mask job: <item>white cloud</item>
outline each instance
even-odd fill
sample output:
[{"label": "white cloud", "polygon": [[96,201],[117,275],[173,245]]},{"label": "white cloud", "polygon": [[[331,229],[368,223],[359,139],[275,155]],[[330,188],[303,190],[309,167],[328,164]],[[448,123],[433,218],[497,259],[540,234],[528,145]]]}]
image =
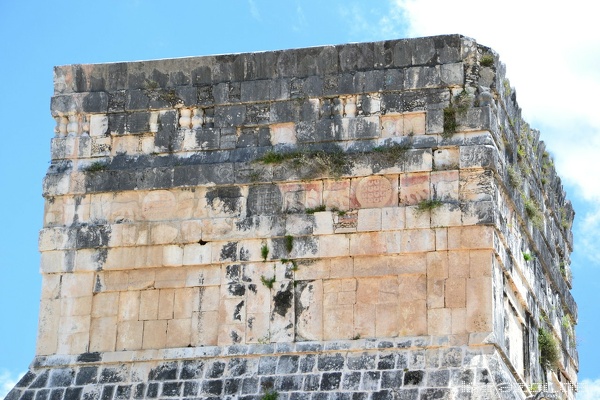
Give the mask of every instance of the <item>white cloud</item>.
[{"label": "white cloud", "polygon": [[248,0],[249,5],[250,9],[250,12],[253,18],[259,21],[262,21],[262,19],[259,11],[255,1],[253,0]]},{"label": "white cloud", "polygon": [[13,374],[6,370],[2,369],[0,372],[0,398],[3,398],[9,393],[24,374],[24,373],[17,374]]},{"label": "white cloud", "polygon": [[596,400],[600,399],[600,378],[595,380],[585,379],[578,383],[578,387],[577,400]]}]

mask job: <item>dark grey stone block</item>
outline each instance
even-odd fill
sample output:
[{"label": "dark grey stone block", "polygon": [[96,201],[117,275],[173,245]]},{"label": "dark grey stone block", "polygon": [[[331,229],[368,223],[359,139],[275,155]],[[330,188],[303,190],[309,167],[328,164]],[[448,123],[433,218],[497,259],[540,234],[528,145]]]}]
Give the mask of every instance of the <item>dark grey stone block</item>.
[{"label": "dark grey stone block", "polygon": [[[21,395],[19,400],[34,400],[35,391],[33,390],[25,390]],[[65,395],[65,400],[66,400],[66,396]],[[70,399],[72,400],[72,396]],[[68,389],[67,390],[68,392]]]},{"label": "dark grey stone block", "polygon": [[94,366],[87,367],[81,367],[78,372],[76,376],[75,383],[77,385],[83,385],[92,384],[97,382],[97,377],[98,367]]},{"label": "dark grey stone block", "polygon": [[354,43],[352,44],[348,44],[338,47],[340,66],[340,71],[345,72],[349,72],[370,69],[374,67],[374,52],[373,54],[374,47],[373,43]]},{"label": "dark grey stone block", "polygon": [[246,81],[241,83],[241,101],[246,102],[265,101],[270,99],[270,91],[271,81],[267,80],[258,80],[254,81]]},{"label": "dark grey stone block", "polygon": [[69,368],[60,368],[51,370],[50,375],[49,387],[66,387],[71,385],[73,381],[75,373],[73,369]]},{"label": "dark grey stone block", "polygon": [[393,389],[401,387],[403,384],[403,376],[404,372],[401,370],[392,370],[388,371],[382,371],[381,380],[381,388],[384,389],[390,388]]},{"label": "dark grey stone block", "polygon": [[320,387],[319,387],[321,391],[325,391],[338,390],[340,386],[342,374],[341,372],[324,372],[321,378]]},{"label": "dark grey stone block", "polygon": [[[315,355],[309,354],[311,355],[306,355],[301,357],[299,361],[299,372],[304,373],[312,372],[316,363],[316,355]],[[299,348],[300,344],[301,343],[297,343],[297,350],[300,351],[304,351]]]},{"label": "dark grey stone block", "polygon": [[148,376],[148,380],[152,381],[159,380],[157,381],[168,380],[173,380],[177,378],[177,362],[168,362],[159,365],[151,370]]},{"label": "dark grey stone block", "polygon": [[[102,388],[102,393],[100,399],[103,400],[112,400],[115,389],[115,386],[111,385],[104,385]],[[152,397],[149,393],[148,397]],[[157,395],[153,396],[156,397],[156,396]]]},{"label": "dark grey stone block", "polygon": [[[36,391],[35,400],[48,400],[50,394],[50,390],[48,389],[42,389]],[[85,400],[89,400],[88,399],[85,399]],[[8,398],[7,396],[6,400]],[[90,400],[92,400],[93,399],[89,399]]]},{"label": "dark grey stone block", "polygon": [[261,125],[268,124],[270,119],[270,103],[256,103],[247,105],[246,110],[246,115],[244,123],[246,125]]},{"label": "dark grey stone block", "polygon": [[275,390],[280,391],[286,392],[302,390],[303,382],[303,375],[295,375],[287,376],[278,376],[275,381]]},{"label": "dark grey stone block", "polygon": [[[50,393],[50,400],[63,400],[65,389],[61,389],[63,388],[59,389],[53,389]],[[111,393],[111,398],[112,396],[112,391]],[[105,400],[104,398],[101,400]]]},{"label": "dark grey stone block", "polygon": [[[117,386],[115,395],[114,399],[117,400],[128,400],[131,396],[131,385],[121,385]],[[65,393],[65,399],[66,397],[67,393],[66,395]],[[163,388],[163,392],[164,394],[164,390]]]},{"label": "dark grey stone block", "polygon": [[108,97],[108,113],[117,112],[124,112],[126,107],[127,97],[125,89],[117,91],[109,92]]},{"label": "dark grey stone block", "polygon": [[28,387],[32,389],[37,388],[41,388],[46,387],[46,385],[48,381],[49,374],[49,370],[45,370],[35,378],[35,380]]},{"label": "dark grey stone block", "polygon": [[316,391],[319,390],[319,385],[321,376],[317,374],[310,374],[308,375],[304,375],[304,377],[303,390],[308,392],[312,391]]},{"label": "dark grey stone block", "polygon": [[183,384],[182,382],[165,382],[164,384],[163,382],[161,396],[168,397],[176,397],[180,396]]},{"label": "dark grey stone block", "polygon": [[88,113],[106,113],[108,109],[108,95],[103,92],[93,92],[88,94],[83,98],[82,107],[82,111]]},{"label": "dark grey stone block", "polygon": [[242,105],[231,105],[229,106],[215,106],[214,117],[214,121],[215,127],[235,127],[240,126],[244,123],[246,116],[246,106]]},{"label": "dark grey stone block", "polygon": [[126,94],[126,102],[125,109],[128,111],[133,111],[144,110],[148,109],[150,103],[150,99],[147,94],[146,90],[138,89],[128,90]]},{"label": "dark grey stone block", "polygon": [[212,83],[212,68],[209,66],[199,66],[191,71],[191,81],[192,85],[197,86],[204,85]]},{"label": "dark grey stone block", "polygon": [[444,387],[448,386],[450,379],[450,370],[446,369],[442,369],[438,370],[431,370],[427,372],[428,377],[427,378],[427,385],[433,387]]},{"label": "dark grey stone block", "polygon": [[365,371],[362,375],[361,389],[367,391],[374,391],[378,389],[381,376],[381,373],[378,371]]},{"label": "dark grey stone block", "polygon": [[347,367],[351,370],[359,370],[374,369],[377,355],[373,354],[363,353],[356,356],[349,355],[347,359]]},{"label": "dark grey stone block", "polygon": [[321,371],[342,370],[344,366],[345,360],[342,354],[337,353],[335,354],[319,354],[318,359],[318,370]]},{"label": "dark grey stone block", "polygon": [[407,386],[422,386],[424,383],[425,372],[422,370],[411,370],[404,372],[404,385]]},{"label": "dark grey stone block", "polygon": [[122,62],[124,63],[116,63],[108,64],[107,76],[106,85],[106,90],[112,91],[115,90],[127,89],[128,81],[127,83],[128,72],[127,74],[128,67],[128,63]]}]

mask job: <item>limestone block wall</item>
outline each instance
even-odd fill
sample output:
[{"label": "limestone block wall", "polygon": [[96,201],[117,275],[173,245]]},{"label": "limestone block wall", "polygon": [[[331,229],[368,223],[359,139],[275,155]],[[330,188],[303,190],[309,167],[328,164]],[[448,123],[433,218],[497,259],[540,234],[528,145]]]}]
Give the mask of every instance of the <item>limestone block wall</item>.
[{"label": "limestone block wall", "polygon": [[[256,398],[275,390],[284,398],[480,398],[526,398],[542,382],[571,399],[578,369],[573,328],[577,320],[576,306],[569,292],[572,210],[539,135],[521,119],[515,95],[494,52],[464,36],[447,36],[269,52],[128,63],[56,67],[52,114],[57,123],[51,146],[52,162],[44,182],[45,210],[40,240],[43,282],[37,354],[30,372],[8,396],[13,399],[51,395],[52,399],[173,398]],[[548,349],[540,344],[539,336],[554,338],[556,356],[548,362]]]}]

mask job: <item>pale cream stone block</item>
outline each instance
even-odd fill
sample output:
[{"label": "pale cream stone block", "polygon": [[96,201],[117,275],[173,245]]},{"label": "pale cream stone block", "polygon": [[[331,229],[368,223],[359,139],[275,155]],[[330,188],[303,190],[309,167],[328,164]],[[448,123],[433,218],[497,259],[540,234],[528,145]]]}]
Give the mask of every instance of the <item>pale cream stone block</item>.
[{"label": "pale cream stone block", "polygon": [[144,254],[145,256],[145,263],[144,261],[137,267],[159,267],[163,266],[163,250],[164,246],[147,246],[143,247],[137,248],[141,260],[144,260]]},{"label": "pale cream stone block", "polygon": [[103,136],[107,133],[108,129],[108,116],[104,114],[91,114],[89,122],[90,128],[89,133],[91,137],[98,136]]},{"label": "pale cream stone block", "polygon": [[456,249],[474,249],[493,248],[494,244],[494,236],[493,227],[487,226],[466,226],[462,227],[448,227],[448,241],[449,249],[453,250]]},{"label": "pale cream stone block", "polygon": [[462,308],[466,307],[466,278],[451,277],[446,280],[445,289],[445,307],[450,308]]},{"label": "pale cream stone block", "polygon": [[415,300],[427,300],[427,280],[425,274],[404,274],[398,276],[398,297],[400,302],[409,302]]},{"label": "pale cream stone block", "polygon": [[159,298],[159,290],[146,290],[140,292],[140,299],[139,320],[155,320],[158,318]]},{"label": "pale cream stone block", "polygon": [[60,297],[61,283],[61,274],[42,274],[42,282],[41,299],[55,299]]},{"label": "pale cream stone block", "polygon": [[[125,292],[114,293],[118,295],[118,316],[120,321],[126,321],[137,320],[139,315],[142,320],[140,313],[140,293],[146,293],[146,291],[142,292],[138,291],[123,291]],[[115,304],[113,302],[113,309],[115,308]],[[147,307],[144,312],[148,311]]]},{"label": "pale cream stone block", "polygon": [[129,271],[107,271],[98,275],[103,279],[104,284],[102,290],[105,291],[123,291],[128,289],[129,283]]},{"label": "pale cream stone block", "polygon": [[144,154],[150,154],[154,152],[155,152],[155,140],[153,135],[142,135],[140,138],[140,142],[141,152]]},{"label": "pale cream stone block", "polygon": [[324,302],[323,295],[323,283],[320,279],[315,281],[309,282],[304,286],[300,286],[301,289],[297,293],[298,314],[296,320],[296,333],[302,340],[322,340],[323,336],[323,306]]},{"label": "pale cream stone block", "polygon": [[91,137],[91,156],[97,157],[98,156],[111,156],[112,137]]},{"label": "pale cream stone block", "polygon": [[338,294],[335,292],[329,292],[323,294],[323,302],[324,306],[329,307],[334,307],[338,302]]},{"label": "pale cream stone block", "polygon": [[382,214],[381,209],[375,208],[369,209],[358,209],[358,218],[357,231],[361,232],[370,231],[380,231],[382,226]]},{"label": "pale cream stone block", "polygon": [[345,257],[349,255],[350,238],[346,235],[326,235],[318,237],[319,256],[324,258],[333,257]]},{"label": "pale cream stone block", "polygon": [[445,280],[437,278],[427,278],[427,305],[428,309],[437,308],[441,308],[445,307],[445,294],[444,290],[445,286]]},{"label": "pale cream stone block", "polygon": [[188,347],[191,343],[191,336],[192,324],[191,313],[190,318],[182,319],[173,319],[168,321],[167,330],[167,347]]},{"label": "pale cream stone block", "polygon": [[434,230],[430,229],[414,229],[412,230],[406,230],[402,232],[402,240],[401,247],[404,252],[426,252],[435,250],[435,234]]},{"label": "pale cream stone block", "polygon": [[492,272],[493,250],[470,250],[469,253],[469,269],[471,278],[486,277],[492,277]]},{"label": "pale cream stone block", "polygon": [[415,172],[417,173],[400,174],[400,185],[399,189],[400,195],[400,203],[404,205],[416,205],[422,201],[430,198],[430,172]]},{"label": "pale cream stone block", "polygon": [[68,235],[69,231],[67,228],[57,227],[47,228],[41,230],[39,235],[38,246],[40,251],[61,250],[65,249],[69,247],[68,240]]},{"label": "pale cream stone block", "polygon": [[291,122],[289,123],[274,124],[270,125],[270,131],[271,141],[272,145],[281,144],[295,144],[297,139],[296,138],[295,123]]},{"label": "pale cream stone block", "polygon": [[324,308],[324,315],[326,316],[323,321],[323,340],[348,339],[352,338],[353,334],[352,330],[348,328],[354,325],[353,310],[353,305],[338,305],[332,308],[328,307]]},{"label": "pale cream stone block", "polygon": [[353,258],[349,257],[342,258],[335,258],[330,261],[330,278],[348,278],[354,276],[354,265]]},{"label": "pale cream stone block", "polygon": [[264,285],[260,281],[260,277],[259,279],[254,280],[253,289],[249,286],[246,292],[247,309],[247,313],[251,314],[255,314],[267,312],[270,310],[271,300],[271,290]]},{"label": "pale cream stone block", "polygon": [[382,138],[401,136],[405,136],[404,129],[404,118],[403,114],[397,113],[390,113],[380,117],[380,125],[382,130],[381,135]]},{"label": "pale cream stone block", "polygon": [[135,155],[140,152],[140,137],[137,135],[125,135],[123,136],[113,136],[112,141],[112,152],[111,152],[113,156],[120,154]]},{"label": "pale cream stone block", "polygon": [[[387,207],[381,209],[381,229],[385,231],[386,230],[401,230],[405,228],[406,214],[406,209],[402,206],[397,207]],[[360,221],[360,213],[359,215],[359,223]]]},{"label": "pale cream stone block", "polygon": [[153,287],[155,284],[155,277],[156,271],[153,269],[142,269],[138,270],[133,270],[128,272],[128,290],[133,290],[137,291],[147,289]]},{"label": "pale cream stone block", "polygon": [[449,170],[458,169],[459,165],[459,151],[458,147],[448,147],[444,148],[439,148],[433,152],[433,165],[436,170]]},{"label": "pale cream stone block", "polygon": [[192,346],[206,346],[217,345],[218,341],[219,323],[218,325],[219,315],[219,311],[206,311],[204,312],[194,312],[192,320],[192,327],[191,338]]},{"label": "pale cream stone block", "polygon": [[376,329],[375,329],[377,337],[393,337],[398,335],[398,320],[399,314],[398,310],[399,308],[398,304],[392,303],[386,304],[378,304],[376,307],[376,311],[375,315],[376,321]]},{"label": "pale cream stone block", "polygon": [[478,170],[461,170],[459,175],[460,177],[459,189],[461,202],[466,202],[493,201],[494,193],[496,189],[494,186],[493,181],[494,177],[492,171]]},{"label": "pale cream stone block", "polygon": [[449,170],[447,171],[431,171],[431,192],[433,193],[433,197],[442,201],[458,201],[459,197],[459,170]]},{"label": "pale cream stone block", "polygon": [[427,266],[427,258],[426,253],[415,253],[413,254],[405,254],[395,255],[388,258],[388,262],[394,269],[394,274],[425,274]]},{"label": "pale cream stone block", "polygon": [[139,350],[142,348],[144,329],[144,321],[130,320],[118,322],[117,331],[116,351],[126,350]]},{"label": "pale cream stone block", "polygon": [[41,253],[40,271],[45,274],[52,273],[62,272],[66,271],[66,251],[45,251]]},{"label": "pale cream stone block", "polygon": [[425,134],[426,121],[424,112],[415,112],[411,113],[404,113],[403,116],[404,121],[403,126],[403,135],[408,136],[417,135],[421,135]]},{"label": "pale cream stone block", "polygon": [[381,278],[373,278],[369,279],[357,279],[356,300],[356,304],[377,304],[379,301],[379,289]]},{"label": "pale cream stone block", "polygon": [[71,298],[88,296],[92,295],[94,282],[94,273],[69,273],[63,275],[62,279],[61,296]]},{"label": "pale cream stone block", "polygon": [[[470,276],[470,251],[464,250],[466,251],[452,251],[448,252],[448,276],[455,278],[466,278]],[[487,251],[489,255],[489,251]]]},{"label": "pale cream stone block", "polygon": [[220,302],[219,313],[219,325],[223,325],[240,324],[246,320],[246,303],[244,298],[222,298]]},{"label": "pale cream stone block", "polygon": [[[200,310],[201,312],[218,311],[220,308],[220,286],[206,286],[199,288],[199,298]],[[216,324],[217,320],[214,321]]]},{"label": "pale cream stone block", "polygon": [[466,303],[467,317],[466,326],[468,332],[490,332],[493,328],[493,301],[492,296],[493,290],[491,277],[482,277],[480,278],[468,278],[466,290]]},{"label": "pale cream stone block", "polygon": [[354,306],[354,325],[352,335],[352,337],[376,337],[376,318],[373,317],[376,315],[376,304],[368,304],[357,302]]},{"label": "pale cream stone block", "polygon": [[166,267],[174,267],[181,266],[183,261],[183,250],[182,246],[176,245],[163,246],[163,265]]},{"label": "pale cream stone block", "polygon": [[427,334],[428,327],[427,326],[427,308],[425,300],[412,300],[414,301],[403,302],[399,303],[399,316],[398,320],[399,328],[399,336],[418,336]]},{"label": "pale cream stone block", "polygon": [[171,191],[163,190],[157,190],[155,191],[151,191],[144,196],[142,203],[142,217],[148,221],[171,220],[178,208],[176,196]]},{"label": "pale cream stone block", "polygon": [[[75,265],[73,270],[77,272],[90,272],[95,271],[101,269],[101,266],[99,262],[99,256],[100,249],[80,249],[75,252]],[[104,248],[102,251],[106,251]]]},{"label": "pale cream stone block", "polygon": [[397,175],[382,176],[378,175],[371,175],[360,178],[355,178],[351,180],[350,197],[350,208],[354,209],[361,208],[370,208],[379,210],[383,207],[398,206],[398,179]]},{"label": "pale cream stone block", "polygon": [[439,308],[435,309],[428,309],[427,312],[428,334],[431,335],[449,335],[452,330],[452,314],[450,309],[444,308]]},{"label": "pale cream stone block", "polygon": [[166,341],[167,337],[167,320],[150,320],[148,321],[144,321],[144,327],[142,347],[144,349],[162,349],[166,347],[167,343]]},{"label": "pale cream stone block", "polygon": [[406,206],[405,209],[406,221],[406,225],[407,229],[429,228],[432,224],[432,214],[436,211],[424,210],[419,210],[417,206]]},{"label": "pale cream stone block", "polygon": [[59,324],[59,334],[65,334],[80,333],[89,332],[90,328],[90,322],[91,318],[89,314],[82,316],[61,316]]},{"label": "pale cream stone block", "polygon": [[140,214],[140,210],[138,198],[137,193],[126,197],[124,196],[117,200],[117,199],[113,202],[110,208],[110,212],[107,216],[103,217],[108,219],[111,223],[116,223],[138,221]]},{"label": "pale cream stone block", "polygon": [[448,250],[448,235],[447,228],[436,228],[434,229],[435,233],[435,238],[436,249],[437,251],[441,251]]},{"label": "pale cream stone block", "polygon": [[316,235],[326,235],[334,233],[333,224],[333,217],[331,211],[325,211],[321,212],[316,212],[313,214],[315,223],[314,221],[313,234]]},{"label": "pale cream stone block", "polygon": [[330,209],[348,210],[350,202],[350,180],[345,179],[343,180],[325,180],[323,183],[323,201],[329,210]]},{"label": "pale cream stone block", "polygon": [[324,279],[329,278],[331,270],[331,264],[330,260],[324,259],[318,260],[311,260],[304,263],[299,263],[297,272],[295,270],[295,280],[307,280]]},{"label": "pale cream stone block", "polygon": [[218,326],[218,346],[224,346],[231,345],[245,342],[245,324],[226,324]]},{"label": "pale cream stone block", "polygon": [[178,319],[187,319],[191,318],[193,311],[199,311],[199,305],[198,288],[182,288],[180,289],[176,289],[174,293],[173,318]]},{"label": "pale cream stone block", "polygon": [[347,291],[345,292],[341,292],[337,294],[337,304],[344,305],[351,305],[356,303],[356,292],[354,291]]},{"label": "pale cream stone block", "polygon": [[181,221],[181,228],[180,233],[181,239],[183,243],[198,243],[202,238],[202,228],[203,224],[201,220],[188,220],[186,221]]},{"label": "pale cream stone block", "polygon": [[180,288],[184,287],[187,280],[187,271],[182,268],[161,268],[156,271],[156,277],[154,283],[154,288]]},{"label": "pale cream stone block", "polygon": [[59,320],[60,317],[61,299],[46,299],[41,302],[40,307],[38,329],[36,351],[36,355],[45,355],[56,354],[58,344]]},{"label": "pale cream stone block", "polygon": [[462,334],[467,333],[466,328],[466,308],[456,308],[451,310],[452,316],[452,334]]},{"label": "pale cream stone block", "polygon": [[54,197],[53,202],[49,202],[47,198],[44,203],[44,211],[43,222],[45,227],[61,224],[72,224],[72,218],[70,221],[66,221],[67,214],[63,211],[64,203],[64,198],[60,197]]},{"label": "pale cream stone block", "polygon": [[174,297],[174,293],[175,293],[174,289],[161,289],[159,292],[158,318],[159,319],[173,319]]},{"label": "pale cream stone block", "polygon": [[89,352],[102,352],[113,351],[115,350],[115,346],[117,334],[117,319],[114,315],[113,317],[107,317],[93,318],[91,322],[89,345]]},{"label": "pale cream stone block", "polygon": [[386,249],[388,254],[394,254],[401,253],[406,250],[402,248],[402,243],[403,231],[388,231],[382,233],[385,238],[386,242]]},{"label": "pale cream stone block", "polygon": [[384,256],[377,257],[354,257],[354,276],[359,277],[379,276],[384,275],[390,275],[395,273],[397,269],[393,263],[390,263],[388,258]]},{"label": "pale cream stone block", "polygon": [[462,212],[458,204],[450,203],[445,203],[431,211],[431,227],[441,227],[458,226],[462,225]]},{"label": "pale cream stone block", "polygon": [[150,244],[167,244],[175,242],[178,236],[179,228],[179,222],[170,222],[168,223],[158,223],[151,225],[150,234]]},{"label": "pale cream stone block", "polygon": [[78,333],[66,334],[59,336],[59,340],[57,350],[57,354],[79,354],[84,353],[88,351],[89,337],[89,332],[84,332],[82,333]]},{"label": "pale cream stone block", "polygon": [[428,279],[433,278],[447,278],[448,276],[449,265],[448,252],[428,252],[427,255],[427,275]]},{"label": "pale cream stone block", "polygon": [[88,296],[72,298],[61,298],[61,316],[81,316],[90,315],[92,310],[92,295]]},{"label": "pale cream stone block", "polygon": [[209,266],[196,267],[192,267],[187,270],[186,282],[186,286],[190,287],[201,286],[209,286],[216,285],[220,284],[221,280],[221,270],[220,266],[215,266],[207,265]]},{"label": "pale cream stone block", "polygon": [[399,297],[399,285],[397,277],[382,278],[379,283],[379,287],[378,304],[397,304]]},{"label": "pale cream stone block", "polygon": [[269,325],[270,315],[269,313],[262,312],[260,313],[248,313],[247,316],[245,336],[246,338],[246,343],[269,343],[270,341]]},{"label": "pale cream stone block", "polygon": [[373,255],[384,254],[387,252],[386,243],[386,236],[381,232],[373,232],[369,233],[358,233],[350,236],[350,254],[355,256],[358,255]]},{"label": "pale cream stone block", "polygon": [[209,244],[202,245],[198,243],[184,245],[183,253],[183,265],[194,265],[211,264],[212,246]]}]

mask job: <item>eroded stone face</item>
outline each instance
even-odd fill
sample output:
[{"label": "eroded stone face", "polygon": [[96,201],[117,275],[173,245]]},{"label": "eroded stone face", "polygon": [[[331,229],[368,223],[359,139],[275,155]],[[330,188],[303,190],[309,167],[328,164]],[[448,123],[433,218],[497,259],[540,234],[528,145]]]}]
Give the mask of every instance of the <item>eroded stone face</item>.
[{"label": "eroded stone face", "polygon": [[[501,70],[480,64],[485,49],[466,37],[440,37],[262,53],[81,67],[75,87],[71,67],[59,67],[52,110],[57,122],[50,169],[43,185],[46,204],[40,243],[43,282],[37,355],[43,357],[9,399],[43,397],[42,390],[64,390],[59,398],[252,397],[271,389],[301,398],[311,392],[339,392],[359,398],[453,398],[460,384],[535,382],[543,373],[538,364],[537,323],[543,310],[548,326],[560,326],[563,318],[577,318],[568,275],[561,276],[555,265],[568,265],[572,211],[546,162],[543,177],[537,177],[540,163],[514,100],[494,85],[502,79]],[[554,332],[565,352],[562,377],[576,381],[576,353],[562,331]],[[548,300],[545,281],[559,294]],[[68,361],[53,360],[55,354],[67,355]],[[526,397],[520,388],[514,398]],[[537,255],[526,261],[521,254]]]}]

